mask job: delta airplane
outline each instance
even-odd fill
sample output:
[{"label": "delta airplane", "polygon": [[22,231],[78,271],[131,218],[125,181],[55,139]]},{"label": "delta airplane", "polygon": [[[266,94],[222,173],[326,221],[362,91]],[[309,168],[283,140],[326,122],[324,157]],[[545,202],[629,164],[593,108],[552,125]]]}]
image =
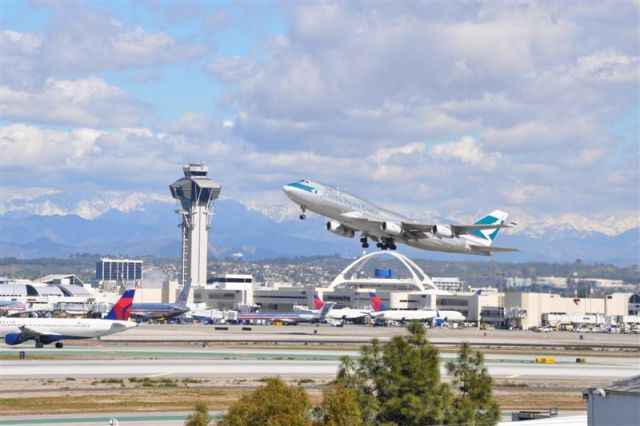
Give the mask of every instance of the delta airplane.
[{"label": "delta airplane", "polygon": [[445,321],[456,322],[460,322],[466,320],[463,314],[457,311],[427,310],[388,310],[382,301],[374,291],[369,294],[372,305],[374,311],[371,315],[375,318],[379,318],[385,321],[398,321],[402,322],[415,320],[423,322],[440,323]]},{"label": "delta airplane", "polygon": [[[366,318],[370,316],[370,311],[350,308],[341,308],[339,309],[332,309],[327,313],[326,318],[330,319],[339,320],[351,321],[356,322],[362,322]],[[319,312],[324,308],[325,304],[320,298],[318,294],[313,295],[315,312]]]},{"label": "delta airplane", "polygon": [[379,207],[365,200],[338,189],[308,180],[303,180],[285,185],[283,189],[286,195],[302,209],[300,219],[305,220],[307,209],[330,219],[326,224],[327,230],[342,237],[353,238],[357,232],[361,233],[360,241],[363,248],[369,247],[368,240],[371,239],[377,242],[377,247],[384,250],[388,249],[395,250],[397,242],[421,249],[445,252],[489,256],[496,252],[511,252],[520,250],[512,248],[493,247],[492,243],[500,228],[510,228],[515,222],[505,225],[508,214],[499,210],[494,211],[471,225],[461,225],[430,223],[420,223],[409,218]]},{"label": "delta airplane", "polygon": [[85,339],[104,336],[120,332],[137,325],[136,323],[128,321],[135,290],[126,290],[104,319],[64,318],[20,318],[10,317],[0,318],[0,334],[4,336],[5,343],[9,345],[17,345],[29,340],[35,340],[35,348],[41,348],[46,344],[55,343],[55,348],[63,348],[62,339]]}]

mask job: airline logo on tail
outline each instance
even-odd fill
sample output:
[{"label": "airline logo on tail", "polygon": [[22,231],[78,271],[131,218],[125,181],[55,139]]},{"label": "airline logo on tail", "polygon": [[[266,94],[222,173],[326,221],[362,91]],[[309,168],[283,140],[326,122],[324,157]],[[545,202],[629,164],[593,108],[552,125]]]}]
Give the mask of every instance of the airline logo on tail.
[{"label": "airline logo on tail", "polygon": [[[472,230],[466,231],[466,236],[471,237],[469,239],[476,243],[489,246],[498,234],[499,228],[492,229]],[[497,209],[475,222],[474,225],[499,225],[504,224],[509,214]]]},{"label": "airline logo on tail", "polygon": [[127,289],[123,294],[119,300],[114,305],[111,310],[103,319],[114,320],[128,320],[130,315],[135,292],[135,289]]},{"label": "airline logo on tail", "polygon": [[324,320],[327,316],[335,304],[334,302],[329,302],[325,304],[324,305],[320,311],[319,318],[320,320]]},{"label": "airline logo on tail", "polygon": [[187,304],[190,288],[190,282],[186,282],[183,286],[181,291],[180,292],[176,301],[176,304],[180,306],[185,307]]},{"label": "airline logo on tail", "polygon": [[320,298],[318,294],[314,294],[313,297],[314,309],[319,310],[323,309],[324,303]]},{"label": "airline logo on tail", "polygon": [[372,305],[374,311],[377,312],[386,311],[387,309],[383,302],[382,301],[377,295],[378,294],[374,292],[370,292],[369,295]]}]

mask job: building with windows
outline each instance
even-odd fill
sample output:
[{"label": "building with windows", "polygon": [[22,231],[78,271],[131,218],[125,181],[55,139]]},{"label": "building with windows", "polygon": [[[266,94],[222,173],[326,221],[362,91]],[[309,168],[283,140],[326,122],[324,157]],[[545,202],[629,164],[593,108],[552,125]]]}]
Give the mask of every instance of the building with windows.
[{"label": "building with windows", "polygon": [[143,260],[122,259],[102,258],[96,263],[96,272],[95,276],[97,282],[109,281],[130,286],[139,285],[143,278]]}]

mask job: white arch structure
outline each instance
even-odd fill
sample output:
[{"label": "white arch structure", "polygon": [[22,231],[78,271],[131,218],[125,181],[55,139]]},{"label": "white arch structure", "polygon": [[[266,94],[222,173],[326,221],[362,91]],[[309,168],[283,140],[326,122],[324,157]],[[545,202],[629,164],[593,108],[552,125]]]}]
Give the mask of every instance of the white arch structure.
[{"label": "white arch structure", "polygon": [[[418,291],[425,292],[432,290],[438,290],[429,276],[414,262],[405,256],[393,251],[379,251],[367,254],[357,259],[340,272],[327,289],[333,291],[336,287],[354,285],[358,286],[363,285],[376,286],[376,284],[382,284],[385,286],[415,286]],[[409,272],[412,278],[405,279],[391,278],[393,279],[369,278],[359,278],[358,273],[373,257],[384,255],[395,257]]]}]

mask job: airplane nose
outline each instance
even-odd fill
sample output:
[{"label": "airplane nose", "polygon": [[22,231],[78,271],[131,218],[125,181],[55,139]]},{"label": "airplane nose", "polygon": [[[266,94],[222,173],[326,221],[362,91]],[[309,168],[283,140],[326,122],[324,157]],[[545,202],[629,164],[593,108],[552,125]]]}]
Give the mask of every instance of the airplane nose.
[{"label": "airplane nose", "polygon": [[291,193],[292,189],[293,191],[293,186],[292,188],[289,184],[283,186],[283,191],[287,194]]}]

